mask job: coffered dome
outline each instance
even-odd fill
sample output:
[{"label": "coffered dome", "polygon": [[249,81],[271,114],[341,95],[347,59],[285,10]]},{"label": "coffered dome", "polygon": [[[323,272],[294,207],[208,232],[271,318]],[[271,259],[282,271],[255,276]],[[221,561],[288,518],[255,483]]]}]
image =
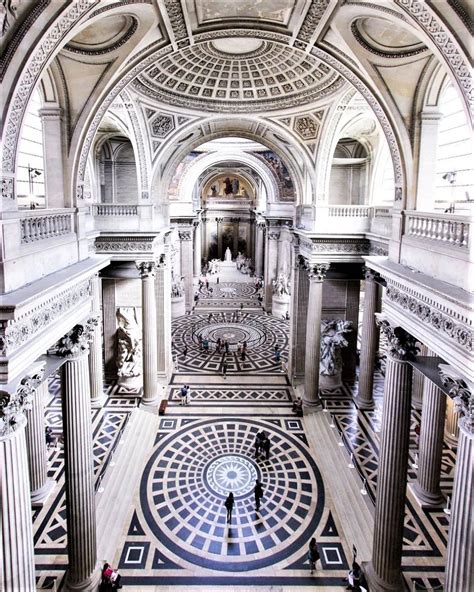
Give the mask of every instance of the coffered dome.
[{"label": "coffered dome", "polygon": [[192,45],[158,60],[135,80],[134,87],[140,93],[175,105],[209,111],[231,112],[244,111],[259,111],[292,107],[332,95],[344,85],[344,80],[330,67],[302,51],[270,41],[250,38],[228,38]]}]

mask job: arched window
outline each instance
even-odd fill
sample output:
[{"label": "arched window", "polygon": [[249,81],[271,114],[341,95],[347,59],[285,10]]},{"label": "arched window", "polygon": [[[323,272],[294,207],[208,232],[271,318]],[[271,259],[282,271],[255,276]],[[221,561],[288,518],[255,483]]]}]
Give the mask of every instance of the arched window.
[{"label": "arched window", "polygon": [[18,206],[30,208],[33,204],[37,207],[46,207],[45,190],[45,181],[43,151],[43,137],[42,122],[38,112],[41,107],[41,99],[38,90],[35,90],[30,100],[22,129],[19,145],[18,164],[16,175]]},{"label": "arched window", "polygon": [[435,194],[435,209],[444,210],[455,204],[456,211],[464,209],[459,203],[474,200],[474,167],[472,138],[459,94],[455,88],[450,84],[443,93],[439,106],[442,116],[439,128],[436,167]]}]

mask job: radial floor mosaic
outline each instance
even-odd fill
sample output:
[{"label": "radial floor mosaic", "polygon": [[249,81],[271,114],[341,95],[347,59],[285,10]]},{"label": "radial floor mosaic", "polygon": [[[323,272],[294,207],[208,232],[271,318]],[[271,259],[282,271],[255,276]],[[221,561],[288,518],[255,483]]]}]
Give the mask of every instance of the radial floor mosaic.
[{"label": "radial floor mosaic", "polygon": [[[184,584],[199,567],[199,574],[208,584],[234,582],[244,583],[258,577],[260,584],[275,577],[301,580],[302,584],[324,585],[340,583],[347,563],[334,518],[325,501],[324,484],[306,443],[301,421],[297,419],[257,420],[239,418],[195,419],[174,417],[162,420],[155,447],[144,471],[140,486],[139,502],[132,512],[125,544],[116,560],[127,585]],[[315,577],[309,578],[306,550],[311,536],[317,536],[323,569]],[[261,429],[267,433],[272,444],[269,459],[255,453],[255,437]],[[231,524],[226,523],[225,498],[231,490],[236,499]],[[254,487],[257,477],[263,483],[264,493],[259,512],[255,512]],[[191,582],[198,583],[199,578],[193,577]]]}]

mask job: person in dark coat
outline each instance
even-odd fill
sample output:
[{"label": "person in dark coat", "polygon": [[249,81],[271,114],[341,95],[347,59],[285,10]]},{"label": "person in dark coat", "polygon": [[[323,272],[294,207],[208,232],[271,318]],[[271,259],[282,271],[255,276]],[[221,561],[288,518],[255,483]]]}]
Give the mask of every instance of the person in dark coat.
[{"label": "person in dark coat", "polygon": [[316,539],[312,538],[309,544],[308,552],[307,556],[309,561],[310,567],[310,573],[313,574],[313,572],[316,568],[316,562],[319,560],[320,556],[317,547]]},{"label": "person in dark coat", "polygon": [[271,445],[270,440],[266,435],[262,442],[262,446],[261,444],[263,451],[264,451],[266,460],[269,460],[270,452],[270,447]]},{"label": "person in dark coat", "polygon": [[232,520],[232,512],[234,505],[234,497],[232,492],[230,492],[227,497],[224,503],[227,513],[227,523],[230,524]]},{"label": "person in dark coat", "polygon": [[263,488],[261,482],[257,478],[254,490],[255,502],[255,510],[257,513],[260,509],[260,502],[263,496]]}]

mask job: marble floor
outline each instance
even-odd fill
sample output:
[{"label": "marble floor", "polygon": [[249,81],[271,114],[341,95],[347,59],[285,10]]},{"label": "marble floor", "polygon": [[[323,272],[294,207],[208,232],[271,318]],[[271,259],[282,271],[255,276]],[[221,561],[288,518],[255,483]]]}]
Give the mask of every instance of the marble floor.
[{"label": "marble floor", "polygon": [[[358,411],[352,399],[358,384],[345,384],[339,391],[322,391],[326,410],[297,419],[291,412],[292,389],[274,356],[275,344],[287,358],[289,323],[255,310],[245,310],[235,319],[236,310],[215,309],[211,320],[206,310],[173,321],[173,349],[179,363],[166,392],[169,402],[165,417],[139,409],[140,389],[123,391],[116,384],[107,386],[107,402],[103,409],[93,411],[94,463],[97,498],[99,559],[118,566],[127,590],[221,590],[296,591],[316,587],[321,590],[342,590],[355,545],[360,561],[370,560],[383,394],[383,375],[375,376],[376,410],[367,412]],[[406,507],[403,566],[407,589],[438,589],[442,585],[448,520],[442,509],[423,511],[409,492]],[[56,481],[56,488],[45,506],[33,512],[38,586],[61,585],[67,561],[67,540],[64,501],[64,467],[61,449],[49,451],[49,476]],[[244,362],[232,346],[229,355],[200,349],[196,331],[207,330],[210,339],[247,340],[250,345]],[[58,379],[51,382],[46,419],[59,434],[62,429]],[[450,495],[456,451],[446,445],[443,460],[442,491]],[[255,454],[255,435],[263,429],[271,441],[270,458]],[[306,557],[308,541],[315,535],[321,559],[312,575]],[[233,282],[234,294],[225,292],[221,299],[240,303],[250,284]],[[257,476],[265,486],[260,512],[255,511],[253,485]],[[224,500],[231,489],[236,498],[231,524],[227,526]],[[414,409],[410,463],[415,464],[416,447],[414,430],[421,417]],[[182,407],[178,389],[185,384],[190,386],[190,404]],[[228,367],[226,377],[221,373],[224,358]],[[416,478],[415,468],[410,469],[409,480]],[[184,343],[189,348],[185,359],[182,354]]]}]

